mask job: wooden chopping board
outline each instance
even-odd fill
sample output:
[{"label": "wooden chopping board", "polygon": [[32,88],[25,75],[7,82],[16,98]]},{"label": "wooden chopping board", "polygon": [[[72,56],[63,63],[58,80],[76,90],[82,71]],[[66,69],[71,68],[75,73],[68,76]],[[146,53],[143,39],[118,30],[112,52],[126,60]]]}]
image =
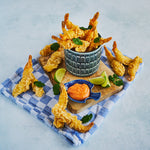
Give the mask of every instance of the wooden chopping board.
[{"label": "wooden chopping board", "polygon": [[[97,101],[96,101],[92,99],[87,100],[86,103],[77,103],[70,100],[68,101],[68,105],[67,107],[70,112],[75,114],[80,112],[88,108],[105,99],[122,90],[123,86],[117,86],[111,83],[111,87],[107,88],[103,88],[100,86],[94,85],[93,89],[91,90],[94,92],[101,92],[101,96],[99,100]],[[62,83],[65,83],[74,80],[78,79],[82,79],[87,80],[91,78],[100,76],[103,71],[106,71],[107,75],[111,75],[115,73],[110,69],[101,61],[97,72],[90,76],[86,77],[78,77],[73,75],[67,71],[62,81]],[[38,58],[41,65],[42,66],[44,66],[46,63],[49,57],[49,56],[42,56]],[[55,71],[58,69],[56,69],[51,72],[50,73],[46,72],[48,75],[53,85],[54,83],[55,85],[54,77]],[[59,67],[60,68],[66,68],[65,65],[65,61],[63,60]]]}]

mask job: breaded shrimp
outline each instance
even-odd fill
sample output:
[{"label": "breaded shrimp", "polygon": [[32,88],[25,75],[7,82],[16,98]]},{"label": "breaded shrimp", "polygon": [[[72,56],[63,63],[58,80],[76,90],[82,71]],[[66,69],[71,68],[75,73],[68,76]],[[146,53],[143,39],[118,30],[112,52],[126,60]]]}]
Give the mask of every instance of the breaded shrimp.
[{"label": "breaded shrimp", "polygon": [[94,40],[91,42],[90,46],[89,46],[87,51],[91,51],[98,48],[98,46],[103,45],[105,43],[109,42],[112,38],[113,37],[109,37],[105,39],[101,38],[100,38],[99,42],[95,43]]},{"label": "breaded shrimp", "polygon": [[138,56],[137,56],[132,60],[134,61],[130,62],[130,64],[128,66],[128,75],[129,73],[128,81],[132,81],[135,77],[135,75],[139,67],[140,63],[142,63],[142,58],[141,58]]},{"label": "breaded shrimp", "polygon": [[56,52],[52,53],[46,64],[46,65],[43,66],[44,70],[48,72],[50,72],[58,67],[59,63],[60,64],[62,60],[62,53],[59,51],[54,51]]},{"label": "breaded shrimp", "polygon": [[75,51],[80,52],[85,52],[90,43],[87,41],[81,40],[82,44],[83,45],[79,45],[75,44],[72,40],[63,40],[55,36],[51,36],[53,37],[51,38],[55,40],[66,49],[73,49],[74,47]]},{"label": "breaded shrimp", "polygon": [[121,52],[121,51],[118,50],[116,41],[114,41],[113,46],[112,52],[113,50],[114,53],[117,61],[118,60],[120,62],[125,65],[129,65],[129,64],[132,60],[132,59],[128,57],[123,55]]},{"label": "breaded shrimp", "polygon": [[33,72],[32,63],[32,57],[33,56],[29,55],[28,61],[24,68],[24,69],[21,81],[14,87],[12,94],[15,98],[16,97],[22,93],[25,92],[30,89],[30,85],[32,84],[33,91],[35,92],[36,96],[41,97],[44,93],[43,87],[38,87],[35,85],[34,84],[35,81],[38,81],[35,77],[32,72]]},{"label": "breaded shrimp", "polygon": [[96,12],[93,17],[94,18],[90,19],[89,26],[90,24],[93,28],[93,26],[97,26],[98,22],[97,20],[99,16],[99,12]]},{"label": "breaded shrimp", "polygon": [[77,26],[73,24],[69,19],[69,13],[66,13],[64,17],[64,22],[67,28],[68,29],[75,28]]},{"label": "breaded shrimp", "polygon": [[80,132],[84,133],[90,130],[93,125],[95,124],[92,122],[88,125],[86,126],[82,125],[82,122],[76,118],[78,117],[76,116],[71,115],[71,113],[69,113],[65,110],[67,105],[68,100],[68,96],[64,85],[61,86],[62,90],[62,91],[60,95],[58,103],[56,104],[55,105],[52,109],[52,113],[54,114],[54,120],[53,125],[57,128],[61,128],[65,126],[63,125],[67,124],[69,127],[74,129]]},{"label": "breaded shrimp", "polygon": [[111,67],[115,73],[116,74],[119,76],[123,76],[125,72],[125,68],[122,63],[121,63],[115,59],[115,58],[107,48],[104,44],[105,53],[106,57],[107,57],[108,61],[109,62]]},{"label": "breaded shrimp", "polygon": [[66,40],[76,38],[85,36],[85,35],[84,31],[79,28],[79,26],[76,26],[70,29],[71,30],[66,30],[65,27],[65,23],[66,22],[62,21],[62,28],[63,34],[60,34],[60,36],[62,40]]}]

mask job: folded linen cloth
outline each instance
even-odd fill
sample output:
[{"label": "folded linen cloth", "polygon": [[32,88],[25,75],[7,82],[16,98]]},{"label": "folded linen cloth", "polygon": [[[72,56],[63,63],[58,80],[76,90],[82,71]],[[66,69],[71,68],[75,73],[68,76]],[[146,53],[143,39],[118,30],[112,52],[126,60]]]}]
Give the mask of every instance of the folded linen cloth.
[{"label": "folded linen cloth", "polygon": [[[32,59],[34,71],[33,73],[37,79],[45,84],[44,88],[45,94],[40,98],[36,96],[32,90],[30,90],[26,92],[21,94],[15,98],[12,95],[12,90],[14,87],[20,80],[22,76],[23,70],[24,67],[20,67],[11,77],[6,79],[0,86],[0,93],[4,95],[21,107],[40,120],[51,128],[58,133],[64,136],[68,142],[69,141],[72,144],[77,146],[85,142],[96,130],[102,123],[104,119],[110,111],[112,107],[124,94],[133,81],[129,83],[123,76],[122,78],[124,82],[124,88],[118,93],[106,99],[87,109],[80,113],[76,114],[79,120],[80,119],[84,116],[84,115],[92,113],[93,117],[91,121],[94,121],[94,125],[88,132],[84,133],[80,133],[66,126],[62,129],[58,129],[53,126],[53,123],[54,117],[51,111],[53,107],[58,101],[59,96],[57,96],[53,94],[53,90],[52,88],[53,86],[50,81],[48,76],[47,76],[42,68],[38,62],[38,59]],[[110,67],[104,54],[103,53],[101,59],[110,69]],[[142,68],[143,67],[143,63],[142,63],[139,68],[137,74],[136,72],[136,76]],[[107,48],[110,50],[112,49]]]}]

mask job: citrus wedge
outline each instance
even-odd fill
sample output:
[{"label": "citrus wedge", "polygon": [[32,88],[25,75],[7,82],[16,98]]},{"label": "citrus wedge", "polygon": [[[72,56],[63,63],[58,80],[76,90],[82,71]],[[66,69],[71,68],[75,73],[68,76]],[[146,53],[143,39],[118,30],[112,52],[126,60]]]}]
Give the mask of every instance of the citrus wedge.
[{"label": "citrus wedge", "polygon": [[66,69],[64,68],[61,68],[57,69],[57,70],[54,75],[54,80],[58,83],[60,83],[62,80],[66,72]]},{"label": "citrus wedge", "polygon": [[89,79],[90,82],[95,85],[100,85],[104,83],[105,81],[105,77],[101,76],[97,77]]},{"label": "citrus wedge", "polygon": [[100,85],[103,87],[110,87],[111,86],[110,83],[109,79],[105,71],[103,71],[101,75],[101,76],[105,78],[105,82],[102,84]]}]

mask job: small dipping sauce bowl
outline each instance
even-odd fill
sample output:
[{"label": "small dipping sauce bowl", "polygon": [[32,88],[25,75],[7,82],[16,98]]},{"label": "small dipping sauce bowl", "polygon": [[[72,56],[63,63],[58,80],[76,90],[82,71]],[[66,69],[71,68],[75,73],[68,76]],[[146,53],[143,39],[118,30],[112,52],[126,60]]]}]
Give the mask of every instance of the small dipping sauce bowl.
[{"label": "small dipping sauce bowl", "polygon": [[96,93],[92,92],[92,89],[94,85],[88,81],[86,80],[79,79],[77,80],[73,80],[64,84],[67,92],[68,88],[77,83],[80,84],[84,84],[88,85],[89,89],[90,89],[90,93],[89,97],[86,98],[82,100],[76,100],[69,96],[69,95],[68,93],[68,98],[73,101],[79,103],[86,103],[86,100],[90,99],[94,99],[96,101],[100,99],[101,95],[100,91],[99,93]]},{"label": "small dipping sauce bowl", "polygon": [[88,52],[82,52],[82,53],[67,49],[64,49],[65,58],[65,62],[66,68],[70,73],[76,76],[84,77],[89,76],[95,73],[98,69],[100,64],[100,60],[103,49],[102,46],[99,46],[98,48],[92,51]]}]

